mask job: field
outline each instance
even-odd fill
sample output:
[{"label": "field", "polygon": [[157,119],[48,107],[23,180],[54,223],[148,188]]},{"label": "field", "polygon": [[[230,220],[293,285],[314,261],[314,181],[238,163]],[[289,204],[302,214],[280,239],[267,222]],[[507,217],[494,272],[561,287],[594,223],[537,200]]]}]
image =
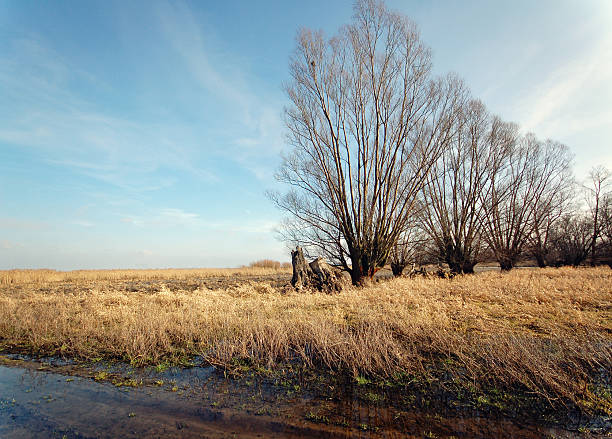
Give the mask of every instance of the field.
[{"label": "field", "polygon": [[342,293],[331,295],[313,292],[297,293],[288,286],[291,273],[288,269],[245,268],[241,269],[84,271],[62,273],[53,271],[8,271],[0,273],[0,344],[2,351],[61,356],[91,360],[102,359],[127,361],[134,365],[185,364],[197,355],[211,364],[228,368],[245,365],[273,370],[286,364],[299,364],[313,370],[343,372],[356,378],[376,382],[442,383],[447,386],[467,387],[495,394],[510,391],[533,395],[555,406],[568,403],[586,410],[611,413],[610,374],[612,367],[612,269],[600,268],[521,269],[507,273],[487,272],[450,279],[420,277],[384,280],[358,290],[348,285]]}]

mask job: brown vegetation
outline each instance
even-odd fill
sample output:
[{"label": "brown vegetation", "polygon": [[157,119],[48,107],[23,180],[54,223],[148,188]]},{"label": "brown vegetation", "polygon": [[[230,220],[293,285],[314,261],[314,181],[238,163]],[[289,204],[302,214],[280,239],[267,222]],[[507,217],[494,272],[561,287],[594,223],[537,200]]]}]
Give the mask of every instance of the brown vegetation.
[{"label": "brown vegetation", "polygon": [[5,272],[0,293],[0,343],[8,350],[19,349],[87,358],[103,357],[126,359],[141,365],[202,355],[213,364],[227,365],[238,358],[269,366],[286,361],[300,361],[307,365],[388,377],[398,373],[423,376],[443,365],[456,377],[482,385],[517,387],[551,398],[566,398],[587,406],[597,399],[593,393],[593,378],[602,370],[612,370],[612,271],[607,268],[518,270],[510,273],[490,272],[447,279],[422,278],[393,280],[358,289],[351,288],[335,295],[297,293],[291,288],[273,288],[269,284],[249,282],[220,291],[200,287],[193,290],[170,289],[160,273],[148,292],[133,292],[116,289],[113,282],[93,281],[94,273],[67,281],[20,279],[7,284]]},{"label": "brown vegetation", "polygon": [[287,262],[282,263],[278,261],[268,259],[265,259],[252,262],[249,265],[250,268],[263,268],[279,270],[280,269],[286,269],[291,268],[291,263]]},{"label": "brown vegetation", "polygon": [[[233,268],[205,268],[183,269],[127,269],[59,271],[47,269],[38,269],[34,270],[22,269],[0,271],[0,285],[32,283],[64,282],[101,281],[138,280],[146,281],[150,280],[207,278],[212,277],[251,276],[264,276],[281,272],[290,272],[291,264],[265,260],[251,263],[249,267]],[[276,263],[271,266],[266,262]],[[267,265],[259,264],[265,261]]]}]

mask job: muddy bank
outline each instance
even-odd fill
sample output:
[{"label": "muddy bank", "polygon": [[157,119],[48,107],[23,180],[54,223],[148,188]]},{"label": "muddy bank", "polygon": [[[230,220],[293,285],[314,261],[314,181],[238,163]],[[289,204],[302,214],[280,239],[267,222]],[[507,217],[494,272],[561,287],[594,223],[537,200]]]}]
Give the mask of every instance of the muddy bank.
[{"label": "muddy bank", "polygon": [[0,367],[0,438],[34,438],[187,437],[244,437],[331,438],[468,437],[472,438],[507,437],[539,438],[544,437],[575,437],[579,432],[505,419],[492,415],[480,416],[435,408],[401,410],[383,399],[372,398],[367,402],[356,389],[329,389],[325,395],[308,390],[309,385],[246,373],[240,377],[231,377],[211,367],[132,369],[126,365],[104,363],[84,365],[54,360],[46,362],[31,361],[15,356],[3,356]]}]

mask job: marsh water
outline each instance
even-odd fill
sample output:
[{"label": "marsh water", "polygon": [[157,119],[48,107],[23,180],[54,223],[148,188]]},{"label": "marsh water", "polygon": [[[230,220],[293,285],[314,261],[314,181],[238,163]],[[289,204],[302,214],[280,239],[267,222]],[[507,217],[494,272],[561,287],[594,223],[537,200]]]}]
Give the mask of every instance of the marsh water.
[{"label": "marsh water", "polygon": [[101,365],[86,369],[60,362],[53,364],[11,359],[0,366],[0,438],[111,438],[115,437],[202,438],[240,437],[333,438],[468,437],[472,438],[497,437],[573,437],[578,433],[505,419],[428,411],[400,411],[381,402],[365,403],[348,389],[340,389],[331,397],[320,398],[301,390],[298,385],[286,383],[274,385],[258,379],[246,377],[240,379],[230,378],[211,367],[178,368],[142,370],[121,366]]}]

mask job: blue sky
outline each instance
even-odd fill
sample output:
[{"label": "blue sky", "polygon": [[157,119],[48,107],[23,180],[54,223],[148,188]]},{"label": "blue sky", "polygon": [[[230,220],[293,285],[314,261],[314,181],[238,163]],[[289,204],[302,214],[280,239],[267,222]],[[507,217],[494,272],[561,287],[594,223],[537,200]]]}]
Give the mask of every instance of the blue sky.
[{"label": "blue sky", "polygon": [[[279,188],[273,177],[284,143],[282,82],[288,80],[288,62],[299,27],[322,29],[330,36],[352,17],[351,1],[282,1],[174,2],[75,1],[45,2],[0,0],[0,268],[90,268],[238,266],[260,258],[289,260],[286,247],[273,233],[282,216],[264,196],[265,189]],[[409,16],[420,26],[423,40],[432,48],[436,72],[457,72],[492,111],[543,138],[550,137],[565,143],[574,151],[576,176],[583,178],[591,166],[603,164],[612,170],[612,1],[572,1],[552,0],[502,2],[484,1],[392,1],[387,2],[388,6]]]}]

